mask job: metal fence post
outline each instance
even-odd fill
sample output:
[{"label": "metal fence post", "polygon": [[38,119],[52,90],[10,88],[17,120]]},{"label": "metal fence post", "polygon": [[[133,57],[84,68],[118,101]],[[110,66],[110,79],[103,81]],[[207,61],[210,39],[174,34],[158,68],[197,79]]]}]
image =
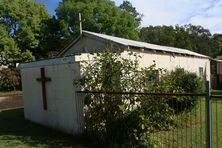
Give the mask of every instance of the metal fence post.
[{"label": "metal fence post", "polygon": [[209,81],[206,81],[206,148],[212,148],[212,136],[211,121],[211,111],[210,96],[210,85]]}]

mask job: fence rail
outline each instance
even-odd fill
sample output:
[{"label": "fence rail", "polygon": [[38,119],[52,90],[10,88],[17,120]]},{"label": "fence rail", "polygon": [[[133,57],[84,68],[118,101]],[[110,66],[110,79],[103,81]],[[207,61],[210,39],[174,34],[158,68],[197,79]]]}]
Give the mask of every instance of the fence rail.
[{"label": "fence rail", "polygon": [[77,93],[90,94],[106,94],[121,95],[143,95],[158,96],[206,96],[206,93],[150,93],[134,92],[110,92],[106,91],[108,92],[104,91],[76,91]]},{"label": "fence rail", "polygon": [[210,97],[212,98],[210,99],[222,99],[222,95],[213,95],[213,93]]}]

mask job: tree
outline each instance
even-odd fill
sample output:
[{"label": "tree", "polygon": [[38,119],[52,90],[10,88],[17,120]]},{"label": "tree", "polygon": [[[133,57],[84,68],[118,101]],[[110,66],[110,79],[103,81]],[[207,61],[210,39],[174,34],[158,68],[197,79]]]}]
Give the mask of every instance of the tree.
[{"label": "tree", "polygon": [[133,7],[133,5],[128,1],[123,1],[123,2],[119,7],[121,10],[126,11],[132,16],[133,16],[136,21],[137,21],[137,22],[138,27],[141,23],[143,15],[138,12],[137,11],[135,7]]},{"label": "tree", "polygon": [[185,27],[184,27],[177,25],[175,27],[175,31],[176,35],[175,42],[174,46],[179,48],[190,49],[191,51],[192,47],[192,43],[189,37],[189,35],[186,30]]},{"label": "tree", "polygon": [[67,27],[65,22],[57,20],[55,16],[54,16],[50,19],[46,20],[43,26],[43,31],[44,35],[42,40],[40,42],[40,49],[34,53],[38,54],[38,58],[39,56],[44,57],[54,57],[58,52],[60,50],[68,43],[64,41],[63,35],[65,34]]},{"label": "tree", "polygon": [[215,49],[219,49],[217,50],[215,50],[213,54],[214,56],[221,55],[222,55],[222,34],[214,34],[212,40],[213,40],[213,44],[215,48]]},{"label": "tree", "polygon": [[140,32],[141,32],[141,40],[142,40],[146,42],[162,45],[174,46],[175,34],[173,26],[150,26],[148,27],[142,28]]},{"label": "tree", "polygon": [[138,25],[136,20],[127,11],[123,11],[115,5],[115,3],[109,0],[63,0],[59,5],[57,9],[56,10],[56,14],[58,18],[59,21],[65,21],[67,25],[66,30],[66,34],[65,32],[64,37],[68,40],[72,39],[79,35],[79,13],[81,13],[83,21],[83,29],[90,31],[96,32],[103,33],[110,35],[132,39],[138,39],[138,31],[137,29]]},{"label": "tree", "polygon": [[37,55],[39,48],[40,44],[40,40],[42,40],[44,35],[42,27],[45,21],[49,19],[50,17],[45,8],[44,5],[38,4],[34,1],[30,0],[1,0],[0,3],[0,64],[14,67],[16,63],[34,60]]},{"label": "tree", "polygon": [[185,28],[191,42],[191,47],[192,49],[190,50],[207,55],[211,55],[212,50],[215,50],[212,47],[211,33],[210,32],[208,29],[205,29],[201,26],[197,26],[189,24],[190,25],[185,25],[184,28]]},{"label": "tree", "polygon": [[221,49],[221,41],[219,37],[217,36],[213,36],[208,29],[206,29],[201,26],[197,26],[189,24],[190,25],[186,25],[182,26],[176,25],[175,27],[171,26],[151,26],[142,28],[140,32],[140,36],[141,40],[147,42],[161,45],[170,46],[187,49],[193,51],[203,54],[211,56],[216,56]]}]

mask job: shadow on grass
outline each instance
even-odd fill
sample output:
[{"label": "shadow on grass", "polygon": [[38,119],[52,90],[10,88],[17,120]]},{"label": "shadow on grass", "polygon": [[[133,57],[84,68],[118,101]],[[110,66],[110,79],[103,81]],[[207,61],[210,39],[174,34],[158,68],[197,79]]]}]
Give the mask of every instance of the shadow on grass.
[{"label": "shadow on grass", "polygon": [[76,137],[62,133],[53,130],[37,124],[31,122],[25,119],[24,120],[23,109],[14,109],[16,110],[12,110],[0,112],[0,145],[11,147],[60,147],[58,148],[65,147],[89,147],[89,145],[86,140],[85,141],[83,137]]}]

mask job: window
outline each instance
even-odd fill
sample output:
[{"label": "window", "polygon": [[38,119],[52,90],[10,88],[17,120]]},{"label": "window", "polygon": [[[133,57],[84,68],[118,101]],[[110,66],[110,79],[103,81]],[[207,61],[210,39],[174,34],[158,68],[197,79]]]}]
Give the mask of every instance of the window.
[{"label": "window", "polygon": [[201,77],[205,76],[204,75],[203,67],[199,67],[199,76]]}]

